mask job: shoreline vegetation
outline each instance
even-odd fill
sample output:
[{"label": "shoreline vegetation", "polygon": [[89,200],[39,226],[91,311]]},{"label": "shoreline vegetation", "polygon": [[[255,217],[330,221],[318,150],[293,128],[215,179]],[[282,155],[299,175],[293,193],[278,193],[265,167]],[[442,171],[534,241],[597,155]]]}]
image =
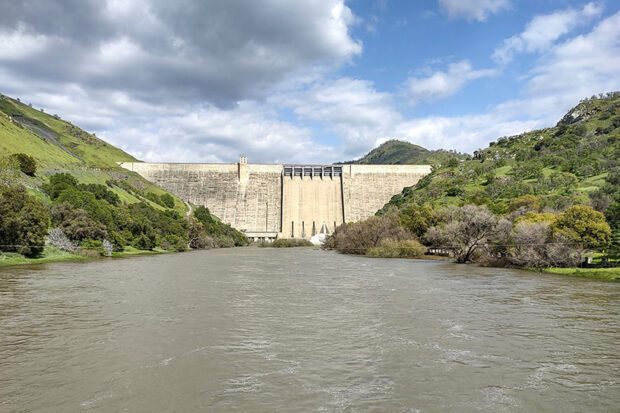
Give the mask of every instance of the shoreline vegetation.
[{"label": "shoreline vegetation", "polygon": [[[432,172],[391,199],[375,216],[364,221],[340,226],[327,241],[326,247],[348,254],[391,257],[417,256],[416,248],[403,247],[403,243],[417,241],[431,252],[449,256],[458,263],[475,263],[483,266],[526,269],[542,272],[602,279],[618,279],[620,257],[620,92],[612,92],[583,99],[561,119],[556,126],[501,138],[467,158],[456,154],[432,163]],[[418,156],[420,150],[406,142],[388,141],[356,163],[373,163],[375,158],[398,159]]]},{"label": "shoreline vegetation", "polygon": [[26,257],[20,254],[0,251],[0,268],[28,265],[40,265],[52,263],[73,262],[84,262],[98,259],[113,258],[124,258],[136,256],[166,254],[176,252],[162,249],[146,250],[141,250],[130,247],[121,252],[114,252],[109,256],[102,256],[98,254],[93,254],[87,253],[83,254],[64,251],[52,246],[46,246],[38,257]]},{"label": "shoreline vegetation", "polygon": [[[149,250],[140,250],[131,247],[122,252],[115,252],[109,257],[77,254],[60,250],[54,247],[47,246],[41,256],[36,258],[28,258],[16,253],[0,252],[0,269],[30,265],[41,265],[53,263],[74,262],[90,262],[94,260],[110,258],[127,258],[139,256],[178,253],[178,251],[170,251],[161,249]],[[513,268],[537,273],[605,281],[620,281],[620,267],[612,268],[581,268],[577,267],[561,268],[550,267],[545,269],[527,268]],[[319,248],[311,244],[286,242],[287,246],[282,246],[265,245],[261,243],[252,244],[248,247],[261,248],[288,248],[292,247],[313,248]],[[419,256],[404,258],[418,260],[447,261],[453,261],[450,257],[445,256],[424,254]],[[396,258],[394,257],[381,257],[377,255],[364,255],[369,258]],[[197,250],[181,251],[188,252]]]}]

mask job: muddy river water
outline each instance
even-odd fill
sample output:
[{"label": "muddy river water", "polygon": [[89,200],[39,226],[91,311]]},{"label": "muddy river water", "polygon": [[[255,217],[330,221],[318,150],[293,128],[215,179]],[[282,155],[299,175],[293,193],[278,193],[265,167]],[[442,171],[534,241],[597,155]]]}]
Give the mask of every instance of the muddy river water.
[{"label": "muddy river water", "polygon": [[0,412],[186,412],[197,411],[220,412],[499,412],[620,412],[620,284],[501,269],[482,268],[435,261],[369,259],[310,249],[239,248],[154,256],[0,269]]}]

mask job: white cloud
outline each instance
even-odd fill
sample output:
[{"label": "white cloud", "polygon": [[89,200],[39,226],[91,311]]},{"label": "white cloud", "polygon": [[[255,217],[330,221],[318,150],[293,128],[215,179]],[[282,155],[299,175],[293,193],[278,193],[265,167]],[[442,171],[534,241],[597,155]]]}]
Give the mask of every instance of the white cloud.
[{"label": "white cloud", "polygon": [[0,32],[0,55],[0,60],[11,61],[19,61],[19,60],[39,53],[47,47],[47,38],[44,36],[26,33],[23,28],[21,28],[15,31],[5,32]]},{"label": "white cloud", "polygon": [[512,60],[514,55],[520,53],[527,53],[542,52],[546,50],[554,43],[563,36],[580,26],[587,24],[602,14],[603,8],[600,4],[594,3],[588,3],[581,9],[568,9],[545,15],[535,16],[526,26],[523,32],[507,39],[494,51],[493,56],[494,60],[500,63],[507,63]]},{"label": "white cloud", "polygon": [[[262,99],[282,82],[318,68],[333,69],[362,53],[362,44],[351,36],[350,27],[358,21],[343,0],[319,0],[308,2],[283,2],[279,0],[264,0],[260,2],[211,2],[191,0],[142,0],[135,2],[84,0],[0,0],[0,65],[23,79],[44,80],[58,85],[76,83],[91,91],[128,92],[144,101],[158,102],[164,99],[188,102],[207,102],[222,107],[229,107],[244,99]],[[0,78],[0,88],[7,88],[6,84]]]},{"label": "white cloud", "polygon": [[439,3],[442,9],[452,18],[464,18],[468,20],[484,21],[491,15],[507,9],[511,6],[510,0],[439,0]]},{"label": "white cloud", "polygon": [[493,69],[473,70],[470,63],[465,60],[448,65],[448,71],[438,71],[427,77],[411,77],[406,82],[406,86],[409,94],[414,101],[420,101],[444,98],[454,94],[459,90],[468,82],[480,78],[494,75],[497,72]]},{"label": "white cloud", "polygon": [[[173,14],[162,20],[157,12],[168,3],[157,0],[141,0],[140,4],[109,0],[103,18],[117,21],[120,28],[113,26],[82,43],[61,30],[35,30],[39,23],[0,30],[0,39],[16,39],[10,47],[0,48],[0,91],[58,113],[146,161],[234,162],[240,153],[248,154],[251,162],[329,162],[356,158],[383,141],[393,138],[406,139],[429,148],[444,148],[471,151],[499,137],[551,125],[583,96],[620,88],[620,13],[605,19],[587,34],[568,38],[576,18],[557,12],[553,20],[532,20],[522,35],[514,37],[523,44],[508,51],[512,53],[547,50],[521,79],[523,86],[516,97],[483,111],[449,116],[410,117],[401,95],[379,89],[369,80],[337,76],[333,70],[361,51],[361,44],[350,36],[349,29],[356,19],[342,0],[315,1],[300,11],[287,4],[266,17],[255,16],[259,11],[238,11],[232,2],[218,11],[226,16],[210,17],[208,23]],[[467,83],[499,74],[499,69],[476,69],[465,59],[437,71],[411,77],[404,82],[409,96],[414,101],[446,98],[463,89]],[[595,3],[573,12],[585,19],[594,19],[601,11]],[[471,14],[470,19],[482,20],[502,7]],[[64,63],[52,55],[57,52],[72,57]],[[137,11],[142,11],[140,25],[133,24]],[[234,20],[239,32],[223,26]],[[41,49],[33,39],[51,43]],[[54,71],[66,69],[70,72],[55,76]],[[42,24],[57,21],[50,15]],[[281,33],[295,33],[291,39]],[[86,2],[76,1],[75,8]],[[35,60],[49,65],[32,64]]]},{"label": "white cloud", "polygon": [[540,64],[535,70],[527,86],[528,93],[537,95],[558,96],[580,98],[586,97],[596,93],[616,90],[620,89],[620,13],[616,13],[600,22],[590,33],[578,36],[559,45],[551,51],[548,59]]},{"label": "white cloud", "polygon": [[349,78],[340,78],[332,80],[315,83],[311,88],[291,94],[284,94],[277,99],[277,103],[281,106],[292,108],[297,117],[305,121],[320,122],[342,139],[344,145],[339,159],[348,158],[372,147],[382,135],[391,130],[392,126],[402,120],[401,115],[395,107],[392,94],[377,91],[372,83],[368,81]]}]

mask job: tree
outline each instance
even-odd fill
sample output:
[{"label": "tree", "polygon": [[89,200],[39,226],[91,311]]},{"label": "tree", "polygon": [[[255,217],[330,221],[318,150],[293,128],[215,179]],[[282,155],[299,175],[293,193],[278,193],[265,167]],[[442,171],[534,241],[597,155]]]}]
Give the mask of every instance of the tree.
[{"label": "tree", "polygon": [[31,156],[23,153],[17,153],[10,156],[17,161],[19,165],[19,169],[25,174],[30,176],[34,176],[36,172],[37,167],[35,159]]},{"label": "tree", "polygon": [[377,247],[385,240],[400,241],[408,240],[413,238],[412,234],[407,231],[399,224],[397,215],[392,214],[384,216],[373,216],[363,221],[352,223],[344,224],[336,228],[333,234],[327,238],[323,247],[338,250],[340,253],[366,255],[370,248]]},{"label": "tree", "polygon": [[43,250],[49,224],[49,215],[43,203],[39,200],[27,194],[25,188],[17,186],[13,187],[0,186],[0,250],[9,251],[15,251],[29,257],[38,256]]},{"label": "tree", "polygon": [[174,208],[175,204],[174,199],[170,194],[166,193],[160,196],[161,201],[162,205],[168,208]]},{"label": "tree", "polygon": [[450,207],[444,210],[441,215],[443,215],[441,224],[430,228],[425,235],[425,240],[432,246],[448,250],[452,253],[458,263],[465,263],[473,260],[475,254],[481,247],[485,246],[494,232],[498,221],[497,217],[484,206],[466,205],[462,207]]},{"label": "tree", "polygon": [[509,211],[512,212],[519,210],[523,210],[525,212],[535,212],[539,210],[541,206],[540,201],[538,197],[534,195],[529,194],[527,195],[520,196],[511,200],[509,206]]},{"label": "tree", "polygon": [[554,234],[563,237],[588,249],[599,249],[604,248],[608,245],[611,238],[611,229],[603,214],[586,205],[576,205],[571,207],[559,215],[552,227]]},{"label": "tree", "polygon": [[76,188],[78,184],[77,179],[71,175],[67,173],[60,173],[52,175],[49,179],[49,183],[43,185],[43,190],[49,195],[52,200],[55,200],[60,194],[60,193],[69,188]]},{"label": "tree", "polygon": [[96,199],[104,200],[110,204],[115,206],[120,204],[120,199],[118,195],[112,191],[108,189],[105,185],[90,183],[92,184],[82,184],[78,185],[78,189],[88,192],[92,193]]},{"label": "tree", "polygon": [[62,203],[54,205],[51,212],[53,224],[62,230],[65,235],[71,240],[81,242],[90,239],[103,241],[107,236],[107,231],[105,226],[89,217],[86,211],[82,209],[74,207],[67,203]]},{"label": "tree", "polygon": [[547,245],[550,241],[551,235],[551,230],[548,222],[532,222],[525,221],[515,224],[512,234],[512,239],[514,243],[514,247],[510,249],[509,259],[512,264],[519,266],[533,268],[544,268],[549,266],[549,261],[547,253]]},{"label": "tree", "polygon": [[430,227],[437,224],[437,217],[435,212],[429,204],[417,205],[419,204],[412,203],[403,208],[400,212],[399,217],[400,222],[403,227],[418,237],[422,237]]}]

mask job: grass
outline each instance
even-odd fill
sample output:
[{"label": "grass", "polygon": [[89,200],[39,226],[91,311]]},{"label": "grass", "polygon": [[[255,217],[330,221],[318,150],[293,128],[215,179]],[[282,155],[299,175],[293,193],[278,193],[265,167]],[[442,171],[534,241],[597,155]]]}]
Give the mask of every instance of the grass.
[{"label": "grass", "polygon": [[43,254],[37,258],[27,258],[17,253],[0,252],[0,267],[5,267],[19,265],[27,265],[71,261],[79,261],[84,260],[88,257],[63,251],[53,247],[45,247]]},{"label": "grass", "polygon": [[158,254],[169,253],[173,251],[170,251],[158,248],[151,250],[142,250],[132,247],[125,247],[124,251],[118,252],[113,252],[112,255],[114,257],[123,257],[139,255],[145,255]]},{"label": "grass", "polygon": [[311,247],[315,246],[309,241],[304,239],[299,239],[293,238],[291,239],[277,239],[272,242],[265,242],[267,241],[258,242],[257,245],[259,247],[286,248],[299,247]]},{"label": "grass", "polygon": [[[97,259],[98,257],[88,256],[66,252],[50,246],[46,246],[42,255],[36,258],[27,258],[18,253],[0,252],[0,267],[6,267],[22,265],[30,265],[60,262],[83,261],[89,259]],[[126,247],[124,251],[120,252],[114,252],[112,257],[123,257],[169,253],[172,252],[158,248],[151,250],[140,250],[133,247]]]},{"label": "grass", "polygon": [[544,270],[544,272],[553,274],[571,276],[595,279],[616,281],[620,280],[620,266],[615,268],[549,268]]},{"label": "grass", "polygon": [[[137,174],[126,170],[116,164],[121,161],[137,161],[134,157],[63,120],[5,96],[0,96],[0,157],[16,153],[26,153],[37,160],[37,174],[32,178],[22,174],[18,181],[30,189],[30,193],[46,201],[46,196],[36,189],[48,180],[48,176],[60,172],[68,172],[77,178],[80,183],[90,183],[105,184],[107,180],[125,176],[131,185],[144,191],[162,194],[166,191],[147,181]],[[158,210],[166,209],[122,188],[115,187],[111,189],[118,195],[122,202],[128,204],[145,202]],[[175,196],[175,211],[183,216],[187,211],[185,204]],[[22,126],[17,119],[37,127],[39,132],[34,132],[26,126]],[[45,131],[42,136],[40,130]]]}]

